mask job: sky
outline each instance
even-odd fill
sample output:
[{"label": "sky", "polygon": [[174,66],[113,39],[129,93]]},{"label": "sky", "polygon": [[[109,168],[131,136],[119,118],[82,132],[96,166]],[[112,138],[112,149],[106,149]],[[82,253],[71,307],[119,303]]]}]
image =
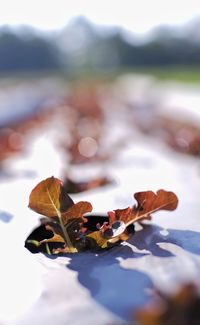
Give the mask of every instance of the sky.
[{"label": "sky", "polygon": [[139,34],[147,32],[152,28],[160,24],[168,24],[173,25],[182,24],[190,20],[196,16],[200,16],[200,0],[125,0],[41,0],[2,0],[0,12],[0,25],[21,25],[26,24],[42,30],[48,30],[59,29],[65,26],[73,17],[82,15],[87,17],[94,23],[106,25],[119,25],[126,29]]}]

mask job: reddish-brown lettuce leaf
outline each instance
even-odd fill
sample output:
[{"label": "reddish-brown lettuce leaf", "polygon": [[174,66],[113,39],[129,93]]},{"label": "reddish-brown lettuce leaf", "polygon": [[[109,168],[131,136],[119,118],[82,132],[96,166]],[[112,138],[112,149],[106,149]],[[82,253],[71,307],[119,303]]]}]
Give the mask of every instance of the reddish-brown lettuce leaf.
[{"label": "reddish-brown lettuce leaf", "polygon": [[[84,201],[79,202],[75,204],[66,192],[61,181],[55,177],[50,177],[38,184],[31,192],[29,202],[29,207],[35,211],[47,217],[42,221],[44,234],[39,240],[33,236],[28,242],[35,243],[37,247],[48,245],[48,253],[52,247],[51,252],[55,253],[64,252],[76,252],[94,248],[103,249],[111,247],[120,242],[129,238],[129,228],[136,221],[140,222],[145,219],[150,219],[152,213],[161,210],[172,210],[176,209],[178,202],[177,196],[172,192],[168,192],[164,190],[160,190],[156,193],[149,191],[135,193],[134,197],[138,203],[134,206],[123,209],[119,209],[108,212],[108,216],[105,222],[98,224],[90,229],[89,226],[91,224],[92,216],[90,216],[90,222],[83,216],[92,211],[92,207],[91,203]],[[45,234],[48,234],[47,238]]]},{"label": "reddish-brown lettuce leaf", "polygon": [[137,221],[141,221],[145,219],[151,219],[151,214],[157,211],[162,210],[175,210],[178,204],[178,198],[173,192],[169,192],[162,189],[159,189],[156,194],[151,191],[138,192],[133,195],[137,202],[137,205],[123,209],[119,209],[112,211],[108,212],[109,218],[109,224],[105,224],[101,229],[102,235],[108,238],[118,237],[124,233],[127,226]]},{"label": "reddish-brown lettuce leaf", "polygon": [[53,217],[58,216],[58,214],[66,211],[70,207],[74,204],[73,200],[69,196],[64,190],[62,182],[58,179],[52,176],[52,177],[46,179],[40,182],[32,191],[29,198],[29,207],[36,212],[45,216],[49,217]]},{"label": "reddish-brown lettuce leaf", "polygon": [[92,248],[99,248],[103,249],[108,248],[113,246],[117,243],[119,242],[128,240],[129,236],[127,232],[128,231],[125,231],[118,236],[114,236],[111,238],[107,237],[100,229],[99,231],[95,231],[87,235],[87,238],[91,239],[95,242],[90,242]]},{"label": "reddish-brown lettuce leaf", "polygon": [[77,203],[72,205],[66,212],[62,213],[62,215],[63,223],[66,225],[70,219],[77,218],[82,218],[84,222],[88,220],[84,218],[83,215],[92,211],[92,207],[91,203],[90,203],[86,201],[81,201]]},{"label": "reddish-brown lettuce leaf", "polygon": [[91,212],[93,206],[88,202],[79,202],[75,204],[65,191],[62,183],[59,179],[52,177],[45,179],[37,185],[32,191],[30,195],[29,202],[29,207],[35,211],[49,218],[53,218],[52,222],[47,219],[46,221],[43,221],[46,229],[51,231],[52,235],[50,238],[41,240],[38,244],[58,242],[65,243],[65,247],[67,251],[73,252],[77,251],[76,244],[84,230],[83,223],[88,219],[84,219],[83,215],[88,212]]}]

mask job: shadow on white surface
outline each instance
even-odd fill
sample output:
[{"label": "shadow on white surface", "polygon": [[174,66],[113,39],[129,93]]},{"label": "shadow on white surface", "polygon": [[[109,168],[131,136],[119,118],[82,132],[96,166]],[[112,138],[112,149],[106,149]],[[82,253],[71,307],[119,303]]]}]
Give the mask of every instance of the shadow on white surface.
[{"label": "shadow on white surface", "polygon": [[131,238],[129,242],[140,250],[148,249],[152,255],[160,257],[167,257],[175,255],[171,252],[162,248],[157,244],[161,243],[170,243],[175,244],[180,247],[189,252],[195,254],[200,255],[200,232],[189,230],[167,229],[166,228],[163,232],[163,228],[159,227],[160,226],[153,224],[144,226],[142,230],[135,233]]},{"label": "shadow on white surface", "polygon": [[[129,320],[131,314],[146,303],[151,299],[151,293],[157,282],[163,282],[163,287],[168,285],[169,276],[172,284],[181,271],[180,281],[184,281],[185,277],[190,276],[195,276],[196,272],[196,267],[194,270],[194,260],[190,257],[190,253],[200,255],[200,233],[195,231],[170,229],[165,230],[157,225],[152,224],[144,227],[142,230],[135,233],[126,244],[98,254],[86,253],[74,255],[67,266],[71,270],[77,272],[80,284],[87,288],[95,301],[119,317],[125,320]],[[162,277],[156,272],[157,268],[162,268]],[[129,267],[129,261],[131,261],[131,267]],[[164,273],[169,271],[168,276]],[[151,268],[150,273],[147,267]],[[183,264],[180,263],[183,258]],[[142,264],[146,265],[143,268]],[[170,270],[174,268],[173,272]]]},{"label": "shadow on white surface", "polygon": [[110,251],[104,252],[97,254],[90,253],[86,254],[86,253],[76,255],[71,259],[70,263],[67,267],[72,270],[77,272],[79,282],[90,291],[91,296],[100,304],[116,315],[124,319],[129,318],[130,314],[134,308],[136,308],[147,302],[149,298],[148,289],[152,288],[152,283],[149,277],[143,272],[133,270],[123,269],[120,265],[120,260],[129,258],[136,259],[145,254],[136,253],[128,246],[115,247]]},{"label": "shadow on white surface", "polygon": [[13,215],[5,211],[1,211],[0,209],[0,221],[5,222],[3,223],[8,223],[12,220],[13,216]]}]

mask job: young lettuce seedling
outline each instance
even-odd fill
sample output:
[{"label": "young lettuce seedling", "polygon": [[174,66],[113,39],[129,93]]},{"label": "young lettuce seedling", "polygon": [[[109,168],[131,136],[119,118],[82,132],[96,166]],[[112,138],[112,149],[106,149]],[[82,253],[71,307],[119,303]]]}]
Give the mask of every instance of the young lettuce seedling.
[{"label": "young lettuce seedling", "polygon": [[[146,219],[151,219],[151,214],[160,210],[175,210],[178,203],[178,198],[173,192],[169,192],[162,189],[155,193],[151,191],[138,192],[133,195],[137,203],[131,207],[116,210],[108,212],[107,221],[102,224],[97,224],[95,230],[86,228],[86,223],[88,226],[88,219],[84,215],[92,211],[92,206],[90,202],[82,201],[75,203],[66,192],[64,187],[62,181],[52,176],[40,182],[31,192],[29,200],[29,207],[36,212],[46,217],[42,219],[42,224],[46,232],[44,232],[44,238],[38,241],[33,238],[27,241],[39,247],[45,244],[47,253],[74,253],[90,249],[103,249],[111,247],[117,243],[128,239],[130,234],[128,228],[135,222],[141,222]],[[53,248],[51,252],[49,247],[50,243]],[[45,235],[48,231],[48,236]],[[92,216],[89,217],[91,221]]]}]

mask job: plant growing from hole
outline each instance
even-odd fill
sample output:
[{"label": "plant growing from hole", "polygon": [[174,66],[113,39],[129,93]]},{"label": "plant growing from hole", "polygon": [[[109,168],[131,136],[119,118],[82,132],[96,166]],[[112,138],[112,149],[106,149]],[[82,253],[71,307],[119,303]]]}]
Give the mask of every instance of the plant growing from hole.
[{"label": "plant growing from hole", "polygon": [[36,229],[27,239],[25,245],[27,248],[31,245],[36,247],[38,251],[42,251],[49,254],[68,253],[74,253],[87,250],[100,249],[107,249],[129,238],[129,227],[136,222],[141,222],[147,219],[151,219],[151,214],[159,210],[175,210],[178,203],[178,197],[172,192],[166,191],[162,189],[155,193],[151,191],[138,192],[133,195],[137,203],[124,209],[120,209],[109,211],[107,217],[102,218],[103,222],[97,223],[92,229],[90,226],[92,220],[93,224],[97,221],[94,216],[87,214],[92,211],[92,206],[90,202],[82,201],[75,204],[65,190],[62,181],[52,176],[40,182],[31,192],[29,200],[29,207],[36,212],[44,216],[41,220],[41,224],[38,228],[40,232],[39,237]]}]

